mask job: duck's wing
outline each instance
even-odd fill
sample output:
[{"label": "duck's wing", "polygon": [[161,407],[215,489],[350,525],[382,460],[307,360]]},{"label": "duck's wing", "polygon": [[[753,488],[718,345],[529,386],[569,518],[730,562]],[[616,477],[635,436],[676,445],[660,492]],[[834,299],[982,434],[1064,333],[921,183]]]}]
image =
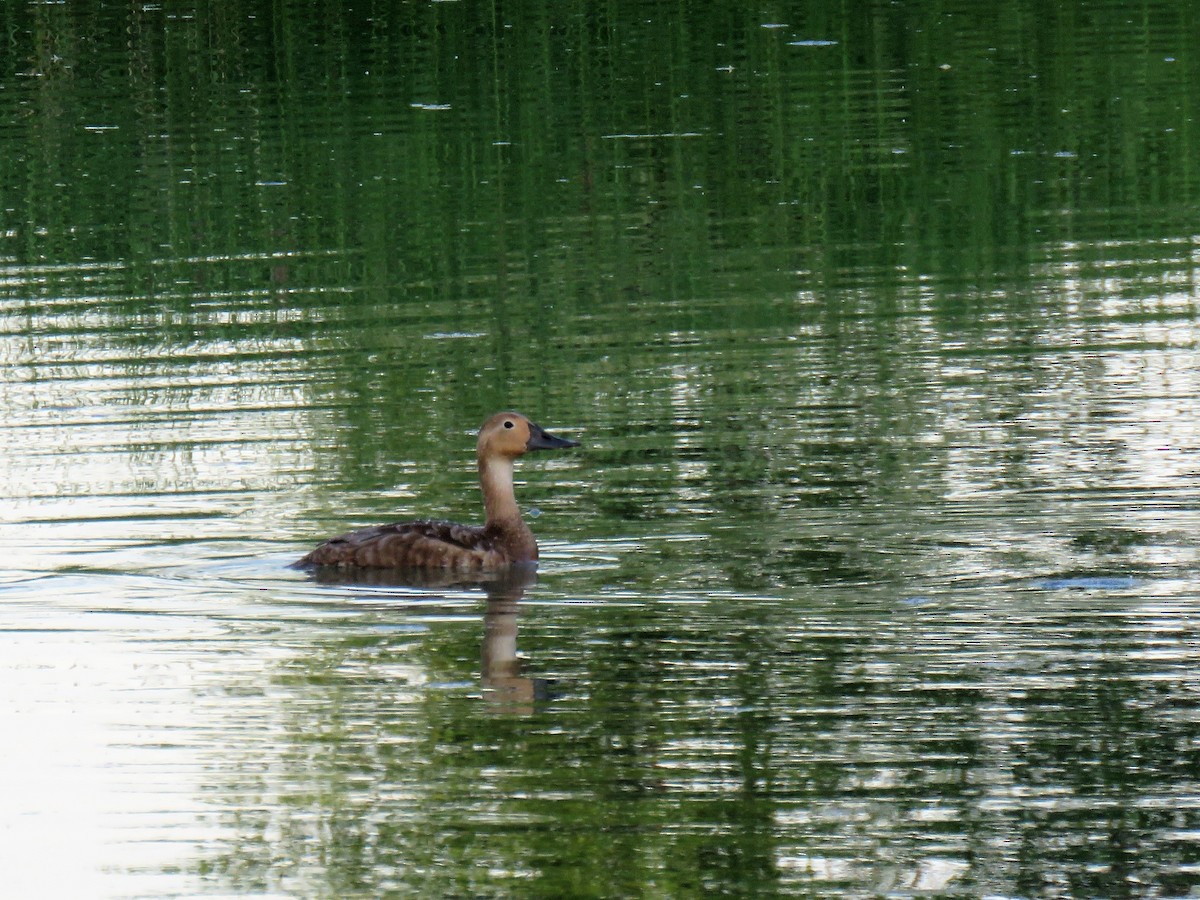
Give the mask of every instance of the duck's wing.
[{"label": "duck's wing", "polygon": [[501,562],[484,528],[443,521],[424,520],[369,527],[352,531],[324,542],[296,563],[296,567],[329,566],[388,568],[394,569],[415,568],[451,569],[469,571],[494,567]]}]

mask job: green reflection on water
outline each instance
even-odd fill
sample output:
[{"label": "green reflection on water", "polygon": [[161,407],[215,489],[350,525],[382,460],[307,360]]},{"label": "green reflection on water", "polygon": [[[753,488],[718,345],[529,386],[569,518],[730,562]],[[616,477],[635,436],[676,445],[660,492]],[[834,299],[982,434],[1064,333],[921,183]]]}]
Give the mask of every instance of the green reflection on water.
[{"label": "green reflection on water", "polygon": [[[1181,2],[1122,3],[707,5],[702,15],[665,3],[463,4],[9,4],[0,11],[2,316],[7,492],[23,514],[78,525],[78,501],[119,508],[102,541],[253,537],[255,551],[291,550],[350,523],[404,515],[477,516],[470,432],[495,408],[522,407],[548,427],[581,428],[586,452],[521,470],[560,591],[589,604],[536,607],[527,676],[561,683],[553,699],[482,713],[483,622],[435,622],[420,639],[369,632],[315,640],[267,679],[281,695],[281,729],[219,769],[218,806],[237,836],[205,865],[239,889],[286,887],[290,877],[318,896],[500,893],[532,884],[546,896],[739,894],[907,889],[940,860],[945,891],[1121,895],[1137,877],[1171,891],[1191,889],[1193,810],[1163,813],[1196,783],[1184,634],[1165,671],[1145,665],[1143,639],[1100,616],[1059,647],[1055,625],[1022,624],[998,675],[976,678],[994,621],[934,621],[959,641],[892,637],[916,579],[941,603],[963,588],[1060,573],[1188,577],[1194,400],[1197,14]],[[212,517],[164,529],[164,504]],[[81,565],[71,544],[46,556],[50,569]],[[421,624],[424,613],[390,609],[381,623]]]},{"label": "green reflection on water", "polygon": [[[154,265],[200,258],[229,286],[266,288],[263,256],[315,253],[296,274],[302,285],[355,289],[359,304],[396,303],[401,285],[423,299],[511,301],[541,287],[562,315],[635,289],[664,302],[677,328],[692,320],[691,300],[741,287],[751,294],[861,286],[863,275],[888,283],[924,277],[965,285],[1023,275],[1050,247],[1070,239],[1158,237],[1190,234],[1195,60],[1183,51],[1195,17],[1183,2],[1150,4],[1136,22],[1121,5],[1083,4],[1074,14],[1035,3],[909,9],[867,2],[764,22],[762,11],[728,3],[688,22],[667,4],[559,4],[510,16],[458,4],[351,9],[294,4],[260,16],[254,4],[222,3],[172,10],[111,7],[84,15],[56,5],[10,7],[3,15],[11,43],[3,102],[22,151],[5,157],[7,254],[23,261],[119,260],[138,271],[130,286],[171,294],[174,279]],[[831,46],[795,46],[815,33]]]}]

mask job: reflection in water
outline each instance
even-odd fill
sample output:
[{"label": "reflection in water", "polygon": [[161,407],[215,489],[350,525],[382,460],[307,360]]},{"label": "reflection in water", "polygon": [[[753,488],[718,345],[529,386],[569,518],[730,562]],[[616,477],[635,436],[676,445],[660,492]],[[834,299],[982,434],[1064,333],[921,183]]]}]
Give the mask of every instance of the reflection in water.
[{"label": "reflection in water", "polygon": [[513,577],[503,582],[487,585],[488,600],[484,620],[484,632],[481,656],[481,667],[484,698],[492,709],[503,712],[529,714],[533,712],[535,702],[547,699],[547,682],[543,679],[533,678],[522,675],[522,663],[517,652],[518,619],[520,603],[526,592],[536,581],[536,570],[520,566],[520,571],[513,569]]},{"label": "reflection in water", "polygon": [[[473,4],[286,4],[272,17],[247,0],[174,4],[0,3],[0,185],[0,597],[0,830],[10,837],[3,877],[15,895],[164,896],[855,896],[945,890],[959,896],[1186,896],[1200,891],[1197,592],[1198,306],[1195,4],[1190,0],[1056,4],[807,4],[708,4],[700,17],[663,2],[505,4],[481,19]],[[533,600],[524,584],[430,584],[363,573],[354,586],[305,582],[262,561],[298,556],[297,536],[428,508],[473,515],[475,471],[445,455],[491,410],[515,405],[590,423],[598,448],[585,459],[558,459],[528,492],[561,538]],[[520,646],[568,690],[547,705],[517,660]]]},{"label": "reflection in water", "polygon": [[[481,674],[484,699],[497,711],[526,714],[533,712],[535,702],[547,698],[546,681],[521,675],[522,664],[517,651],[518,618],[521,600],[538,579],[537,565],[513,565],[497,572],[467,573],[435,569],[390,569],[323,566],[310,570],[312,580],[321,584],[351,587],[358,585],[387,588],[410,588],[425,592],[449,589],[466,590],[481,589],[487,597],[481,653]],[[375,594],[371,598],[378,601],[381,595]]]},{"label": "reflection in water", "polygon": [[538,571],[536,564],[518,565],[487,572],[462,572],[451,569],[427,568],[394,568],[327,566],[312,567],[306,570],[309,578],[319,584],[344,586],[350,588],[357,585],[385,588],[410,588],[428,592],[452,589],[468,590],[477,588],[487,592],[489,596],[515,594],[518,600],[526,589],[537,583]]}]

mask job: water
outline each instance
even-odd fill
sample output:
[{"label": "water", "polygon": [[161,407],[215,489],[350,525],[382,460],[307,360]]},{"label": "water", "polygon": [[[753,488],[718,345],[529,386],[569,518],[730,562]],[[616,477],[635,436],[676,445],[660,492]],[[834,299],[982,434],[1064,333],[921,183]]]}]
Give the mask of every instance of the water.
[{"label": "water", "polygon": [[[1096,3],[1060,10],[1033,4],[715,6],[696,17],[664,4],[557,4],[514,11],[452,3],[349,9],[340,4],[141,6],[82,12],[61,4],[9,5],[0,82],[0,490],[0,861],[12,896],[696,896],[1183,897],[1200,891],[1197,629],[1197,340],[1194,14],[1186,3]],[[326,583],[286,567],[317,540],[354,525],[425,515],[478,519],[472,434],[490,411],[516,407],[585,447],[521,462],[519,493],[544,552],[533,584]]]}]

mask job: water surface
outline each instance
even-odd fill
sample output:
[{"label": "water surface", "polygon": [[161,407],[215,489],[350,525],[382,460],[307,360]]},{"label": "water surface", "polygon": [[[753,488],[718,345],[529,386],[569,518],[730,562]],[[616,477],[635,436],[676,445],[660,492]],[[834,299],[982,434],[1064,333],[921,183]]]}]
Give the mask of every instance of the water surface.
[{"label": "water surface", "polygon": [[[0,90],[0,405],[0,775],[5,881],[16,896],[827,896],[1178,897],[1200,888],[1197,641],[1198,419],[1194,14],[1186,3],[1094,3],[1058,10],[1036,3],[758,7],[719,3],[701,17],[658,3],[479,9],[457,2],[356,9],[312,4],[6,8]],[[473,433],[489,412],[516,407],[585,447],[521,462],[519,493],[544,550],[536,582],[490,585],[327,582],[286,567],[317,540],[355,525],[427,515],[477,519]]]}]

